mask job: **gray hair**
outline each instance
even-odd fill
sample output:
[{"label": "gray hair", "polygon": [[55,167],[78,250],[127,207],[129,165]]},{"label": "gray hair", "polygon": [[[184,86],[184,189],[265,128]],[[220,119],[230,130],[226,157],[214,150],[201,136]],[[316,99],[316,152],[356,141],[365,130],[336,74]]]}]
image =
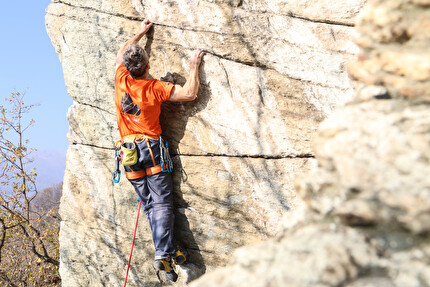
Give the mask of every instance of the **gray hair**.
[{"label": "gray hair", "polygon": [[149,58],[145,50],[138,45],[134,43],[127,47],[127,48],[123,55],[123,62],[130,75],[135,79],[144,75],[146,71],[146,68],[149,62]]}]

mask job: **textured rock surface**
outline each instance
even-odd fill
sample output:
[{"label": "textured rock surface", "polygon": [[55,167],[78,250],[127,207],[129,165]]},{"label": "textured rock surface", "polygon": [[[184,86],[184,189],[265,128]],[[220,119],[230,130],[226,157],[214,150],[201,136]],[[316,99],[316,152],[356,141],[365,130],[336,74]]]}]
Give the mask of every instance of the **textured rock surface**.
[{"label": "textured rock surface", "polygon": [[287,233],[284,239],[271,240],[259,245],[244,247],[236,251],[232,262],[233,267],[229,266],[208,274],[191,285],[193,286],[205,286],[209,287],[230,286],[345,286],[345,283],[360,274],[362,269],[371,269],[377,257],[377,248],[366,244],[366,238],[350,228],[339,227],[326,225],[310,226],[301,228],[295,232]]},{"label": "textured rock surface", "polygon": [[[66,85],[74,103],[69,112],[70,129],[66,171],[64,181],[64,195],[61,202],[62,227],[60,236],[61,248],[61,274],[64,286],[119,286],[124,278],[137,208],[136,195],[124,177],[117,186],[111,183],[113,144],[118,137],[114,106],[114,64],[116,53],[123,43],[137,31],[139,23],[145,16],[155,22],[154,28],[142,42],[150,56],[151,76],[158,79],[168,71],[174,72],[178,83],[183,83],[187,74],[189,53],[197,47],[207,51],[201,70],[201,87],[196,102],[180,104],[168,103],[163,105],[162,124],[164,134],[170,141],[175,160],[174,170],[177,237],[189,256],[189,265],[181,269],[180,285],[192,280],[205,272],[226,264],[235,248],[281,235],[284,229],[302,220],[304,204],[293,191],[294,179],[315,164],[310,143],[320,123],[336,106],[341,105],[350,98],[357,83],[349,80],[344,64],[359,52],[352,40],[354,19],[365,0],[353,0],[334,3],[325,0],[267,1],[150,1],[54,0],[47,9],[46,24],[49,35],[62,63]],[[159,281],[152,267],[153,247],[148,225],[142,215],[133,256],[129,286],[156,286]],[[343,236],[332,235],[338,240],[355,233],[346,229]],[[339,262],[345,259],[339,254]]]},{"label": "textured rock surface", "polygon": [[382,86],[368,86],[358,90],[356,95],[344,106],[337,109],[321,125],[312,145],[319,166],[296,182],[296,187],[305,203],[304,213],[308,215],[305,221],[286,231],[279,239],[239,249],[235,252],[230,266],[215,271],[193,282],[191,286],[300,286],[389,287],[430,286],[430,165],[429,72],[429,1],[398,0],[394,1],[369,0],[362,12],[357,25],[357,43],[362,47],[357,60],[350,63],[348,69],[352,76],[368,84],[378,84]]},{"label": "textured rock surface", "polygon": [[409,1],[395,0],[388,3],[381,1],[369,6],[363,11],[359,30],[360,34],[356,41],[367,52],[361,53],[358,61],[351,65],[349,70],[352,76],[368,84],[383,84],[389,91],[392,96],[400,96],[407,97],[411,100],[430,100],[430,84],[428,80],[430,76],[430,57],[428,49],[428,45],[430,38],[430,17],[429,2],[425,0]]}]

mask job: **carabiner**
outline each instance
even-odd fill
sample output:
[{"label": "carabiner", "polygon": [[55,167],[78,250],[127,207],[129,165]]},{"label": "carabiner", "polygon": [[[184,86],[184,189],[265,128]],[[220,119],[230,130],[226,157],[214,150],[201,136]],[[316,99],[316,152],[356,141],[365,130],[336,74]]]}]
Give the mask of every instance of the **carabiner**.
[{"label": "carabiner", "polygon": [[168,151],[169,151],[168,144],[167,140],[166,142],[167,160],[167,171],[171,173],[172,171],[173,173],[173,166],[170,155]]},{"label": "carabiner", "polygon": [[115,183],[119,183],[120,179],[121,172],[120,170],[116,170],[113,172],[112,181]]},{"label": "carabiner", "polygon": [[167,141],[163,141],[163,140],[160,136],[160,159],[161,171],[164,172],[171,172],[173,171],[173,167],[170,156],[168,147],[168,143]]}]

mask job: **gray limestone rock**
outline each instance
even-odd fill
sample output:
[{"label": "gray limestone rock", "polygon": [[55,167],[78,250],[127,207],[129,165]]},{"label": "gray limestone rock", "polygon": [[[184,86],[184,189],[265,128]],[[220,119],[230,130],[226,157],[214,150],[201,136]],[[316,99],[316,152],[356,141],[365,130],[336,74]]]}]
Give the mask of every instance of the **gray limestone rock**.
[{"label": "gray limestone rock", "polygon": [[405,287],[430,286],[430,253],[430,180],[430,126],[428,88],[430,81],[429,67],[428,32],[429,1],[398,0],[394,1],[370,0],[359,17],[357,42],[362,48],[357,59],[349,64],[348,69],[353,77],[371,85],[357,90],[357,94],[343,106],[339,107],[322,122],[313,141],[313,148],[318,164],[307,174],[296,180],[296,189],[305,203],[304,212],[306,220],[287,230],[279,239],[237,249],[228,267],[217,269],[194,282],[191,286],[331,286],[360,287],[364,286]]},{"label": "gray limestone rock", "polygon": [[[161,122],[164,136],[168,139],[175,162],[174,175],[177,237],[189,257],[188,265],[179,270],[178,286],[186,284],[202,274],[227,264],[233,251],[240,247],[282,235],[285,231],[306,221],[305,202],[297,196],[294,187],[295,178],[316,165],[311,143],[322,120],[353,96],[358,83],[349,79],[345,66],[359,51],[353,40],[355,18],[365,1],[352,0],[335,3],[326,0],[226,1],[167,1],[53,0],[47,9],[46,22],[47,31],[62,63],[67,90],[75,102],[69,111],[70,131],[68,137],[70,141],[60,211],[63,220],[60,235],[61,274],[63,286],[118,286],[123,283],[138,205],[136,195],[125,178],[115,185],[110,179],[113,168],[113,144],[118,137],[114,104],[114,68],[116,54],[125,41],[137,32],[141,20],[148,16],[155,24],[141,43],[150,56],[150,77],[159,78],[171,71],[179,85],[184,83],[189,67],[189,55],[196,48],[204,49],[206,53],[200,71],[200,89],[196,101],[189,103],[164,103],[162,109]],[[160,281],[152,266],[153,249],[150,230],[142,214],[127,286],[160,286]],[[343,227],[344,234],[329,233],[324,242],[313,242],[324,255],[323,246],[351,237],[365,249],[374,250],[363,244],[364,238],[354,239],[355,231]],[[331,265],[352,261],[347,255],[349,247],[338,253],[331,264],[311,259],[306,267],[318,263],[320,275]],[[328,282],[343,282],[361,269],[347,266],[338,274],[327,277]],[[302,255],[285,250],[299,259]],[[304,282],[304,275],[294,282]],[[326,230],[310,226],[310,230]],[[363,267],[369,264],[364,258]]]}]

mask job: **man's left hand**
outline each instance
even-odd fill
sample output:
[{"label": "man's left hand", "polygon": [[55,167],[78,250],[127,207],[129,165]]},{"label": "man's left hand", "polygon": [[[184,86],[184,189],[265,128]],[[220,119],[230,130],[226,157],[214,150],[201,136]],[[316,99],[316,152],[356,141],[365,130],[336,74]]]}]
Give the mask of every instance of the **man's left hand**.
[{"label": "man's left hand", "polygon": [[149,19],[143,19],[145,20],[141,22],[141,27],[140,32],[144,34],[150,29],[153,24]]}]

